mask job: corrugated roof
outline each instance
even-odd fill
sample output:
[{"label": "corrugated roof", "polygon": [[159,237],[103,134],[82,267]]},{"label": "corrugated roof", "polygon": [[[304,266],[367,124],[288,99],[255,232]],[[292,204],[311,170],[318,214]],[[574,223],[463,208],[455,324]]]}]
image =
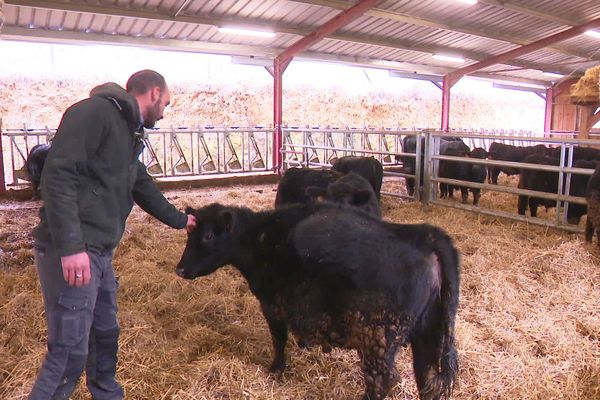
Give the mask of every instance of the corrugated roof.
[{"label": "corrugated roof", "polygon": [[[284,50],[357,2],[337,0],[309,0],[299,1],[277,0],[56,0],[5,0],[4,12],[6,19],[0,38],[46,41],[83,41],[121,44],[272,59]],[[479,0],[478,4],[470,6],[451,0],[395,0],[382,3],[310,47],[298,57],[422,73],[444,73],[466,66],[566,30],[574,26],[600,18],[600,1],[593,0]],[[584,35],[578,36],[478,72],[548,85],[553,79],[541,74],[543,70],[579,76],[589,67],[600,64],[600,40]],[[267,29],[276,32],[275,38],[262,38],[232,35],[219,32],[218,26],[235,26]],[[440,62],[431,57],[433,53],[444,53],[465,57],[465,62],[459,65]]]}]

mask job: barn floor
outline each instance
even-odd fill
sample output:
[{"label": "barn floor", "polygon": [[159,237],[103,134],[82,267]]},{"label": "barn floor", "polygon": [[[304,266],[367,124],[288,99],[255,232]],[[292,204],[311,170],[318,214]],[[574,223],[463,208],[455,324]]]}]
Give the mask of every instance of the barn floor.
[{"label": "barn floor", "polygon": [[[600,255],[597,244],[585,244],[583,236],[439,207],[425,212],[416,204],[385,196],[382,200],[383,219],[394,222],[435,224],[446,230],[454,239],[462,257],[461,301],[457,323],[457,340],[461,363],[459,385],[454,392],[454,399],[599,399],[600,395]],[[185,233],[167,228],[136,207],[130,218],[125,236],[115,256],[115,267],[120,278],[119,298],[121,327],[119,377],[130,399],[360,399],[363,385],[356,353],[338,350],[326,355],[318,349],[301,350],[292,341],[288,346],[289,369],[279,380],[266,372],[271,358],[271,339],[257,303],[239,274],[233,268],[225,268],[212,275],[189,282],[178,278],[173,271],[185,243]],[[0,400],[25,399],[42,359],[45,345],[43,306],[33,259],[30,230],[37,222],[38,201],[1,201],[0,206]],[[204,205],[214,202],[246,206],[257,210],[272,207],[276,185],[256,185],[166,192],[167,196],[179,207]],[[393,390],[390,399],[416,399],[410,351],[401,351],[396,362],[403,380]],[[81,384],[72,399],[89,399],[87,391]]]}]

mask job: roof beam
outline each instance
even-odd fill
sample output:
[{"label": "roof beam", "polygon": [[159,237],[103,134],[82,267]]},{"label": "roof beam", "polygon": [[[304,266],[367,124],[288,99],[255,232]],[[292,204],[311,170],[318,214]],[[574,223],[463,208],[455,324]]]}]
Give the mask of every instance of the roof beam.
[{"label": "roof beam", "polygon": [[600,27],[600,17],[591,21],[550,36],[527,45],[509,51],[457,70],[449,74],[450,85],[452,85],[463,76],[493,65],[505,63],[507,61],[535,51],[557,42],[566,40],[583,33],[587,30]]},{"label": "roof beam", "polygon": [[578,25],[582,21],[577,21],[571,20],[558,16],[552,14],[546,13],[539,11],[534,8],[516,4],[514,4],[507,0],[478,0],[479,2],[513,11],[523,14],[532,16],[548,21],[557,23],[568,26],[574,26]]},{"label": "roof beam", "polygon": [[[311,29],[265,24],[265,21],[254,21],[250,22],[246,19],[218,18],[180,15],[176,18],[170,15],[157,12],[124,7],[104,6],[78,2],[61,2],[54,0],[6,0],[6,4],[53,10],[98,14],[117,17],[123,17],[206,25],[211,26],[218,26],[228,24],[258,28],[268,27],[278,32],[306,36],[311,33]],[[418,45],[412,42],[369,37],[363,37],[359,35],[341,34],[332,34],[326,37],[333,40],[338,40],[419,52],[434,53],[441,51],[454,51],[461,54],[470,59],[479,61],[487,59],[489,55],[476,52],[467,52],[463,50],[439,46]],[[514,61],[505,64],[513,67],[539,70],[545,68],[537,63]],[[569,70],[562,68],[553,68],[557,72],[567,74],[573,72],[573,67],[569,66]]]},{"label": "roof beam", "polygon": [[[93,33],[33,29],[10,26],[5,26],[0,35],[0,39],[23,41],[23,40],[48,43],[69,43],[132,46],[157,50],[215,54],[237,56],[261,57],[265,59],[273,59],[285,49],[277,48],[267,49],[260,47],[203,42],[172,39],[162,39]],[[316,52],[305,52],[294,59],[302,61],[341,63],[352,66],[378,69],[414,72],[442,75],[451,72],[449,68],[410,63],[390,62],[379,60],[359,57],[339,56]],[[481,79],[508,82],[513,82],[545,86],[549,86],[548,82],[530,79],[513,78],[495,74],[477,73],[470,76]]]},{"label": "roof beam", "polygon": [[[403,13],[376,8],[373,8],[365,13],[365,15],[397,21],[408,24],[461,33],[473,36],[489,39],[507,42],[517,45],[527,45],[533,41],[521,37],[517,37],[498,32],[476,29],[448,24],[445,21],[434,19],[413,16]],[[347,9],[350,5],[348,2],[339,0],[291,0],[298,3],[316,5],[341,10]],[[564,47],[554,46],[549,46],[547,49],[554,52],[590,60],[600,61],[600,54],[589,54]],[[499,3],[499,1],[488,1],[488,3]],[[571,22],[564,25],[577,25]],[[551,16],[544,19],[552,18]]]},{"label": "roof beam", "polygon": [[22,41],[24,40],[38,42],[63,43],[94,44],[113,45],[132,46],[160,50],[227,55],[241,55],[274,58],[281,49],[267,48],[252,46],[228,44],[170,39],[162,39],[146,37],[138,37],[97,33],[86,33],[82,32],[34,29],[11,26],[4,26],[0,35],[0,39]]},{"label": "roof beam", "polygon": [[287,62],[295,56],[321,40],[364,14],[369,9],[375,6],[383,0],[361,0],[353,6],[337,15],[323,25],[319,27],[308,35],[296,42],[277,57],[276,61],[283,63]]}]

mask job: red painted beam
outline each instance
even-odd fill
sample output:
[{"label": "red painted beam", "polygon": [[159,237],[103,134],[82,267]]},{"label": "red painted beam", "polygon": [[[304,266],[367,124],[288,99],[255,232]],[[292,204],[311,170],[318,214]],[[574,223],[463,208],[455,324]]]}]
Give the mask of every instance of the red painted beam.
[{"label": "red painted beam", "polygon": [[277,56],[280,62],[291,60],[294,56],[302,52],[328,35],[329,35],[362,15],[371,8],[375,7],[379,3],[383,0],[362,0],[357,2],[354,6],[340,13],[308,35],[298,41]]},{"label": "red painted beam", "polygon": [[3,143],[1,124],[1,118],[0,120],[0,194],[2,194],[6,192],[5,170],[4,169],[4,158],[2,142]]},{"label": "red painted beam", "polygon": [[450,81],[451,85],[457,82],[463,76],[493,65],[499,64],[517,58],[521,56],[538,50],[558,42],[563,41],[584,33],[586,31],[600,27],[600,17],[584,24],[573,27],[564,31],[509,51],[476,63],[459,69],[450,73]]},{"label": "red painted beam", "polygon": [[449,132],[449,121],[450,99],[450,91],[451,87],[448,74],[443,77],[442,94],[442,105],[441,126],[441,130],[445,132]]},{"label": "red painted beam", "polygon": [[274,62],[272,73],[274,80],[274,118],[273,145],[273,171],[280,175],[282,167],[282,156],[281,152],[282,144],[282,83],[283,73],[285,69],[279,60],[275,59]]},{"label": "red painted beam", "polygon": [[544,132],[549,133],[552,129],[552,123],[554,107],[553,108],[554,100],[554,88],[548,88],[546,91],[545,117],[544,120]]}]

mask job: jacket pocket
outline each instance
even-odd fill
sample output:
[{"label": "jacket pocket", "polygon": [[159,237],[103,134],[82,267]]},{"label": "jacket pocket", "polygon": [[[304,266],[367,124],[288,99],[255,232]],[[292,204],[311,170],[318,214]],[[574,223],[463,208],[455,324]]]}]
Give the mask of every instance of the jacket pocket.
[{"label": "jacket pocket", "polygon": [[59,305],[62,307],[61,314],[58,340],[60,344],[67,346],[74,346],[80,343],[84,337],[85,331],[85,323],[86,315],[88,312],[88,301],[87,297],[80,298],[61,295],[58,301]]}]

